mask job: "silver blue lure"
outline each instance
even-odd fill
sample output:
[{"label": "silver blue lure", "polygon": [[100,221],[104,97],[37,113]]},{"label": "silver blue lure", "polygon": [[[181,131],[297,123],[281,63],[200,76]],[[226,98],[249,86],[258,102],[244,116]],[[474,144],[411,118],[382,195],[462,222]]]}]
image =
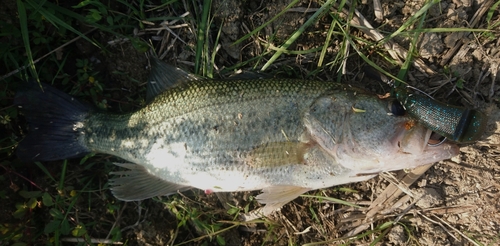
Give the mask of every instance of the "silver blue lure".
[{"label": "silver blue lure", "polygon": [[421,95],[413,93],[407,88],[401,86],[395,88],[395,97],[401,104],[409,115],[413,117],[428,128],[437,133],[453,141],[461,143],[467,143],[476,141],[480,139],[484,132],[487,124],[487,116],[480,111],[464,107],[456,106],[440,102],[426,95]]}]

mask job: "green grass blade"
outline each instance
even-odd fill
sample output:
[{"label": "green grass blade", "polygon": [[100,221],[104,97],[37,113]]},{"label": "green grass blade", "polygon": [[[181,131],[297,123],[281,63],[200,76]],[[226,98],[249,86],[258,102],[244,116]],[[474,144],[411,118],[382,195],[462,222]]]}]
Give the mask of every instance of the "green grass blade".
[{"label": "green grass blade", "polygon": [[[42,5],[38,4],[31,0],[26,0],[26,3],[30,5],[44,16],[47,21],[51,22],[54,26],[58,28],[58,25],[67,29],[88,41],[99,48],[99,45],[79,31],[75,29],[70,25],[53,14],[43,7]],[[68,14],[75,19],[84,21],[83,17],[73,12],[64,9],[66,11],[61,11],[63,9],[56,5],[48,2],[42,2],[47,8],[54,9],[59,12]]]},{"label": "green grass blade", "polygon": [[[97,47],[102,48],[100,45],[89,38],[84,34],[75,29],[64,21],[47,11],[49,9],[53,10],[70,18],[85,23],[105,32],[108,32],[119,37],[124,37],[129,38],[131,37],[120,33],[113,30],[125,27],[132,28],[134,26],[124,25],[115,25],[111,27],[106,26],[95,23],[88,23],[86,18],[79,14],[50,2],[44,2],[43,5],[46,9],[39,7],[41,15],[42,13],[46,19],[52,23],[55,23],[54,26],[58,27],[57,24],[67,29],[72,32],[91,43]],[[28,0],[31,4],[35,5],[32,0]],[[45,16],[45,12],[49,14],[48,16]],[[136,20],[139,19],[131,17]]]},{"label": "green grass blade", "polygon": [[61,176],[59,181],[59,185],[58,187],[59,191],[62,191],[63,189],[64,183],[67,167],[67,160],[64,160],[63,165],[63,170],[62,168]]},{"label": "green grass blade", "polygon": [[34,78],[39,82],[38,76],[33,59],[33,55],[31,49],[29,35],[28,24],[28,20],[25,6],[22,0],[17,0],[18,13],[19,17],[20,26],[23,42],[25,48],[29,66],[29,70],[33,78]]},{"label": "green grass blade", "polygon": [[52,181],[56,182],[56,180],[55,179],[45,167],[42,163],[38,162],[34,162],[38,167],[39,168],[43,171],[43,173],[49,177]]},{"label": "green grass blade", "polygon": [[269,44],[268,48],[275,51],[279,51],[285,53],[283,54],[297,55],[301,55],[305,54],[314,53],[323,49],[324,46],[310,49],[306,50],[287,50],[280,47],[277,47],[271,44]]},{"label": "green grass blade", "polygon": [[208,78],[213,78],[214,74],[214,68],[215,60],[217,52],[217,48],[219,41],[220,35],[221,37],[223,23],[220,24],[216,39],[214,44],[214,48],[210,57],[209,63],[207,67],[208,72],[207,75]]},{"label": "green grass blade", "polygon": [[200,67],[202,64],[202,56],[205,45],[206,43],[208,46],[208,38],[207,40],[208,33],[208,29],[209,15],[211,7],[211,0],[204,0],[203,3],[203,8],[202,17],[199,24],[198,28],[197,39],[195,57],[195,73],[198,74],[200,73]]},{"label": "green grass blade", "polygon": [[488,11],[486,19],[487,22],[489,27],[492,28],[492,25],[490,23],[493,16],[495,12],[499,6],[500,5],[500,1],[498,1],[492,5]]},{"label": "green grass blade", "polygon": [[325,59],[326,52],[328,48],[333,34],[337,23],[335,19],[333,19],[330,25],[330,27],[327,33],[326,39],[321,51],[320,56],[318,60],[317,66],[320,67],[323,65],[324,57]]},{"label": "green grass blade", "polygon": [[334,0],[329,0],[323,4],[302,26],[293,33],[290,37],[279,49],[266,63],[262,68],[261,71],[263,71],[267,69],[272,63],[282,55],[284,50],[288,49],[288,47],[296,41],[305,30],[305,29],[313,24],[318,21],[319,17],[320,18],[329,11],[329,10],[335,2]]},{"label": "green grass blade", "polygon": [[400,28],[391,34],[384,38],[384,40],[389,40],[393,38],[401,33],[405,30],[412,25],[434,5],[440,2],[440,0],[432,0],[429,2],[420,9],[405,22]]},{"label": "green grass blade", "polygon": [[[411,40],[411,44],[410,49],[409,49],[407,54],[408,54],[397,76],[400,80],[404,81],[406,80],[406,76],[409,70],[409,68],[413,60],[413,55],[416,51],[417,43],[419,36],[422,32],[415,32]],[[426,18],[427,12],[424,12],[421,17],[418,26],[416,30],[421,30],[421,28],[424,24],[424,22]]]},{"label": "green grass blade", "polygon": [[[345,26],[346,26],[343,30],[344,34],[342,38],[342,43],[340,51],[337,55],[336,60],[340,63],[340,67],[338,68],[342,70],[341,72],[337,72],[337,77],[336,82],[341,83],[342,79],[342,77],[345,73],[345,68],[349,52],[350,52],[349,46],[350,42],[347,41],[347,38],[351,38],[350,33],[351,21],[355,13],[356,6],[356,2],[353,2],[350,6]],[[343,1],[342,4],[346,4]],[[341,10],[340,8],[339,6],[339,10]],[[338,26],[341,27],[343,26]]]}]

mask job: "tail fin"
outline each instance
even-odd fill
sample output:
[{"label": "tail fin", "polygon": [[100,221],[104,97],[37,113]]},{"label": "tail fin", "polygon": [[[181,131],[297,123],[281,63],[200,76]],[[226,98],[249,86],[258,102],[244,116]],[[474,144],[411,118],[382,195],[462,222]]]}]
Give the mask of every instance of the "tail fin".
[{"label": "tail fin", "polygon": [[15,97],[14,104],[19,106],[26,117],[29,127],[28,134],[19,144],[17,148],[17,156],[24,161],[50,161],[82,156],[91,151],[84,145],[83,138],[84,123],[90,111],[90,108],[69,95],[43,83],[41,89],[36,83],[32,82],[27,85],[25,90],[18,92]]}]

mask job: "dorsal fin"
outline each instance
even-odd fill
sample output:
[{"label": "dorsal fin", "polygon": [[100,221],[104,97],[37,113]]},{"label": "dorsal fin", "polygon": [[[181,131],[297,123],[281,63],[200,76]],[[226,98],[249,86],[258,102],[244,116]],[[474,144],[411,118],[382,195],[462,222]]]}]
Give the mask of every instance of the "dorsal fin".
[{"label": "dorsal fin", "polygon": [[198,80],[200,78],[193,74],[191,74],[180,69],[167,64],[158,58],[153,56],[150,61],[151,63],[151,71],[150,75],[148,79],[147,92],[147,102],[151,101],[159,94],[166,90],[186,81]]}]

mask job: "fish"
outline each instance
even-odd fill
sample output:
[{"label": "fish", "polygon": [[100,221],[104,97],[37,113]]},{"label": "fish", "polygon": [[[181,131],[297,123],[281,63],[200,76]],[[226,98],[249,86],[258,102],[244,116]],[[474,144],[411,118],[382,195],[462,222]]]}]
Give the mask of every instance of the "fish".
[{"label": "fish", "polygon": [[99,153],[115,156],[125,161],[115,164],[121,167],[109,181],[113,195],[122,201],[137,201],[196,188],[208,194],[216,192],[262,191],[255,199],[264,205],[257,216],[267,216],[307,191],[371,179],[381,172],[412,168],[451,158],[459,153],[459,147],[450,141],[434,147],[428,144],[431,130],[412,117],[393,109],[394,99],[383,98],[359,88],[344,84],[318,80],[283,79],[279,78],[212,80],[197,77],[154,58],[147,88],[147,105],[130,113],[116,113],[98,110],[49,85],[33,83],[17,93],[14,102],[28,121],[28,133],[17,145],[17,156],[23,161],[51,161],[82,157],[89,153]]}]

